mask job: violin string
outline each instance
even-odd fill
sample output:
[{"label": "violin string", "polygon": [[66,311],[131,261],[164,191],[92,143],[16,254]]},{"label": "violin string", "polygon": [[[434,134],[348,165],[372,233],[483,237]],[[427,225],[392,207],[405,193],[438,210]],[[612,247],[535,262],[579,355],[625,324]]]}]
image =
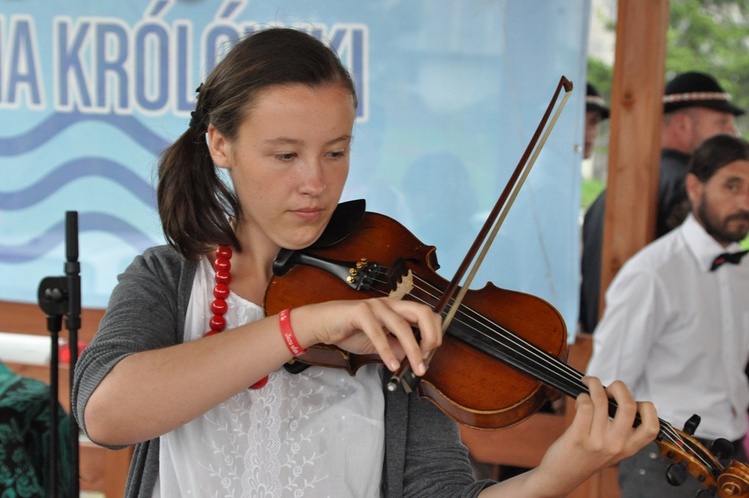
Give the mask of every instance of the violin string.
[{"label": "violin string", "polygon": [[[503,327],[499,327],[499,330],[492,330],[493,323],[480,314],[462,304],[456,318],[461,324],[487,339],[491,345],[504,348],[523,357],[539,368],[555,376],[560,385],[551,386],[567,392],[574,396],[587,391],[587,387],[581,382],[583,375],[567,364],[555,358],[529,342],[523,340]],[[437,299],[438,290],[435,286],[415,275],[417,279],[428,287],[420,286],[415,287],[428,295],[430,299]],[[411,295],[429,304],[428,300],[417,296],[412,290]]]},{"label": "violin string", "polygon": [[[583,392],[589,395],[589,390],[582,381],[584,375],[572,367],[499,325],[495,324],[479,313],[467,306],[462,305],[460,310],[455,316],[456,321],[471,328],[474,332],[481,335],[496,345],[508,348],[524,356],[526,360],[531,362],[551,373],[556,373],[556,378],[559,384],[551,386],[564,391],[575,392],[574,397]],[[659,419],[662,437],[680,448],[688,450],[708,468],[712,467],[711,463],[698,452],[689,441],[681,437],[666,420]],[[432,298],[436,297],[431,292],[422,287],[416,286],[422,291],[427,292]],[[615,409],[619,408],[614,400],[609,400],[610,405]],[[433,285],[419,278],[420,282],[424,282],[432,289],[436,289]],[[639,414],[636,414],[636,421],[637,426],[641,422]],[[486,329],[494,334],[485,332]]]},{"label": "violin string", "polygon": [[[525,341],[521,341],[518,337],[503,328],[492,336],[481,329],[490,329],[482,320],[491,324],[487,319],[466,306],[462,304],[459,318],[456,313],[456,322],[462,324],[490,341],[489,345],[503,346],[510,351],[524,356],[538,368],[556,376],[556,385],[551,385],[573,396],[583,392],[587,389],[581,381],[582,375],[567,364],[552,357],[535,346]],[[427,288],[416,285],[414,289],[423,291],[427,297],[420,297],[413,289],[410,293],[411,297],[431,306],[438,300],[439,291],[435,286],[415,275],[415,279],[426,284]],[[466,318],[470,319],[472,323],[467,323]],[[500,340],[504,335],[505,343]]]},{"label": "violin string", "polygon": [[[584,374],[501,326],[495,324],[479,313],[465,305],[461,305],[454,318],[455,322],[470,328],[474,333],[482,336],[488,340],[497,353],[501,353],[501,346],[523,357],[528,361],[554,376],[556,384],[551,386],[564,392],[573,397],[583,393],[589,394],[589,390],[582,381]],[[664,439],[680,448],[688,451],[708,468],[713,468],[714,464],[710,462],[688,440],[683,438],[668,422],[659,418],[660,426],[660,436]],[[429,282],[415,274],[415,280],[422,283],[422,287],[416,284],[409,294],[413,299],[432,306],[438,299],[439,289]],[[618,407],[614,400],[610,400],[610,404],[615,411]],[[414,290],[424,293],[428,298],[419,296]],[[640,423],[640,415],[636,414],[636,426]],[[384,272],[388,269],[381,267]],[[387,283],[378,279],[380,283]],[[499,329],[492,329],[495,325]]]}]

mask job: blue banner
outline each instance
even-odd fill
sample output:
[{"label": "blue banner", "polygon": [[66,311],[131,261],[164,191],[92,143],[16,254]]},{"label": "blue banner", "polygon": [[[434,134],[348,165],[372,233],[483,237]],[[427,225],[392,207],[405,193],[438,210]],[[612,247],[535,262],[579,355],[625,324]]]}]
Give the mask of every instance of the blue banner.
[{"label": "blue banner", "polygon": [[333,46],[352,73],[360,96],[350,176],[343,200],[366,197],[369,210],[391,215],[412,230],[425,244],[436,246],[443,277],[450,279],[523,153],[562,74],[577,86],[471,287],[479,288],[489,281],[500,287],[531,293],[547,300],[561,311],[571,332],[577,319],[580,173],[589,0],[461,0],[394,0],[386,2],[353,2],[349,0],[251,2],[247,0],[126,2],[69,0],[53,2],[3,2],[0,14],[0,283],[0,301],[35,302],[40,278],[63,273],[65,211],[78,211],[83,307],[104,307],[119,272],[146,247],[163,243],[154,197],[155,168],[159,152],[185,130],[194,106],[195,88],[235,39],[262,27],[281,25],[307,30]]}]

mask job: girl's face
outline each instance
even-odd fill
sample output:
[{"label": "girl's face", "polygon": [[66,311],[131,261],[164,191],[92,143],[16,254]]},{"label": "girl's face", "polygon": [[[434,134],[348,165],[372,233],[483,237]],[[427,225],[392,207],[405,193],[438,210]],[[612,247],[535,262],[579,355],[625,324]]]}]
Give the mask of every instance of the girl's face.
[{"label": "girl's face", "polygon": [[211,125],[208,129],[209,146],[215,165],[228,169],[244,215],[236,235],[248,246],[257,247],[259,243],[274,253],[278,248],[297,249],[306,247],[316,240],[323,231],[339,201],[349,171],[349,156],[355,112],[352,94],[343,86],[336,83],[315,87],[300,84],[269,87],[259,92],[239,129],[236,140],[230,141]]}]

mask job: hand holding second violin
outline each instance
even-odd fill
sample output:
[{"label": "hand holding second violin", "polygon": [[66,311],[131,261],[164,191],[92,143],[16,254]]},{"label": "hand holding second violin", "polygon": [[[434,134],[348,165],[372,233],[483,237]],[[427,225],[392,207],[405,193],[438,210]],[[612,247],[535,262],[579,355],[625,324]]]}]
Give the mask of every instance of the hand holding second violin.
[{"label": "hand holding second violin", "polygon": [[[433,312],[429,307],[419,303],[388,298],[374,298],[354,301],[331,301],[310,306],[301,307],[294,310],[292,319],[296,330],[298,322],[304,329],[296,334],[305,334],[304,340],[308,345],[320,343],[337,346],[346,351],[356,354],[378,354],[387,368],[395,372],[400,366],[400,360],[407,356],[416,375],[424,375],[426,368],[424,362],[429,353],[440,345],[442,339],[440,315]],[[419,329],[419,339],[415,335],[412,327]],[[301,324],[314,324],[314,328],[305,326]]]}]

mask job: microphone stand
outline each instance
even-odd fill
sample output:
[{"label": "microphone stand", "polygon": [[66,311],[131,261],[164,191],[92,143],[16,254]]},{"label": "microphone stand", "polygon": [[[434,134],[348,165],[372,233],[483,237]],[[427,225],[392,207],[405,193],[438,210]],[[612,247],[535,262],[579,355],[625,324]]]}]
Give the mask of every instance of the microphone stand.
[{"label": "microphone stand", "polygon": [[[64,266],[65,276],[45,277],[40,283],[38,291],[39,306],[46,315],[48,330],[51,336],[50,377],[50,407],[51,429],[48,496],[54,498],[58,497],[59,473],[58,467],[59,453],[59,419],[58,415],[59,397],[59,335],[62,325],[62,317],[65,316],[65,322],[69,335],[70,362],[69,367],[69,384],[72,391],[75,365],[78,357],[78,333],[81,323],[81,301],[80,264],[78,260],[78,217],[76,211],[67,211],[66,216],[66,262]],[[70,445],[71,467],[70,498],[79,497],[79,444],[78,427],[72,412],[69,417],[70,425]]]}]

